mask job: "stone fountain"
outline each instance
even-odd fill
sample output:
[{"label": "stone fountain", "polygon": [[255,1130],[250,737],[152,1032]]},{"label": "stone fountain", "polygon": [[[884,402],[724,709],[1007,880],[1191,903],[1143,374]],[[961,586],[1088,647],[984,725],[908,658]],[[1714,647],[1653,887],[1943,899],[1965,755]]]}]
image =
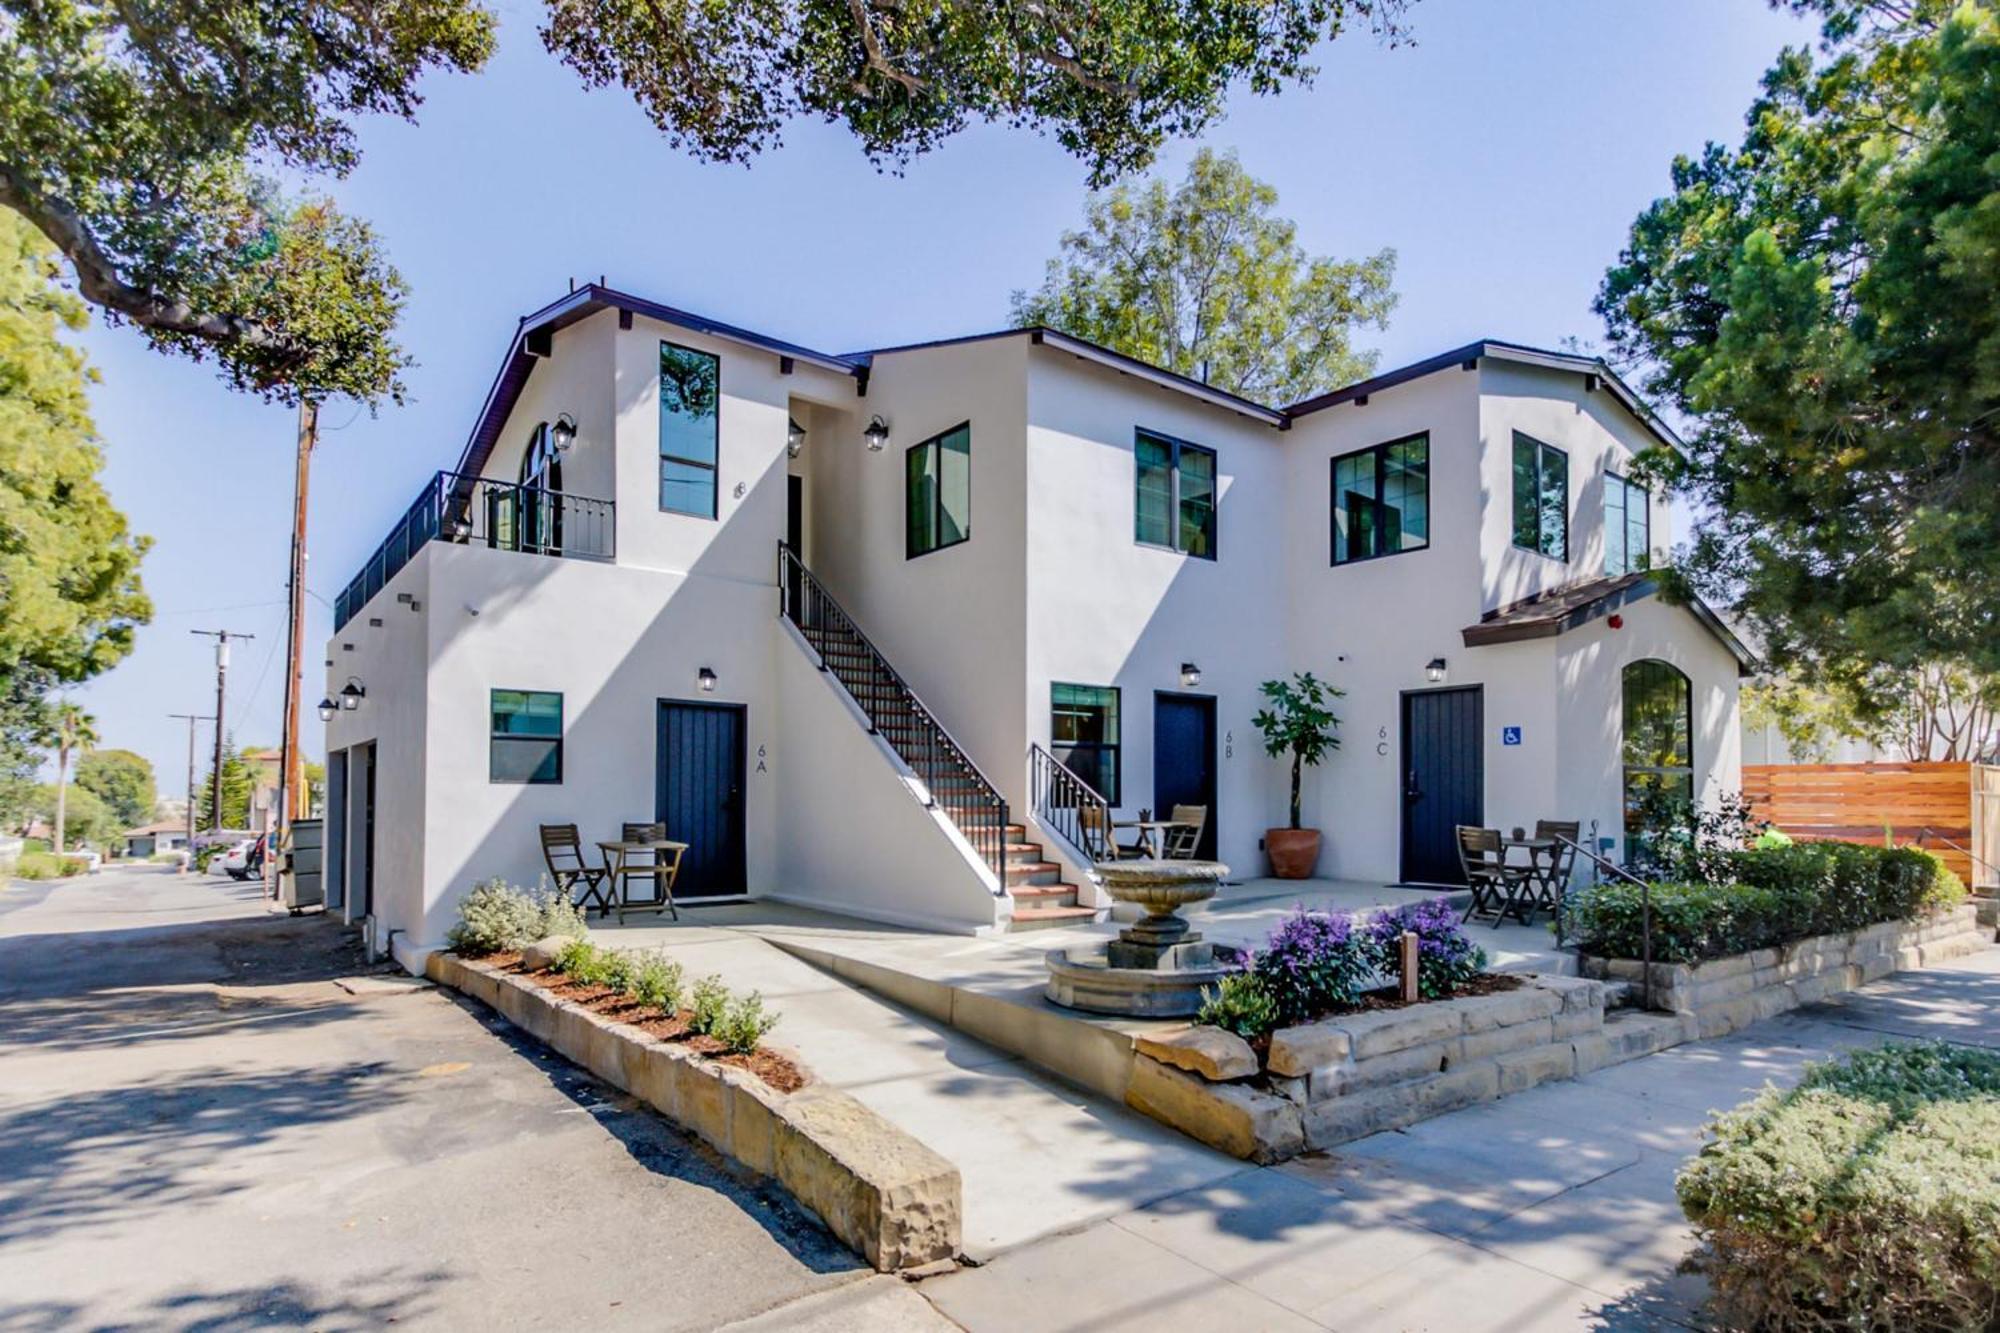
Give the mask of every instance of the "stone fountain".
[{"label": "stone fountain", "polygon": [[1192,1016],[1201,1006],[1203,988],[1215,986],[1236,967],[1216,960],[1213,948],[1178,914],[1181,907],[1213,897],[1228,868],[1217,862],[1182,860],[1137,860],[1100,864],[1096,869],[1103,888],[1115,900],[1141,906],[1147,914],[1111,940],[1099,945],[1051,950],[1046,957],[1049,976],[1045,994],[1054,1004],[1092,1012],[1140,1017]]}]

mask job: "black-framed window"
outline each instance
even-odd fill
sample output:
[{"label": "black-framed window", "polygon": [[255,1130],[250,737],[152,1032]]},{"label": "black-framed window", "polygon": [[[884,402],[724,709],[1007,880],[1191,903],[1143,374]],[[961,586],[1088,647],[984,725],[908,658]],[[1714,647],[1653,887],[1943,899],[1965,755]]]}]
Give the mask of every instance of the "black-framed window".
[{"label": "black-framed window", "polygon": [[1652,836],[1667,826],[1678,824],[1694,799],[1692,756],[1692,695],[1690,678],[1670,664],[1653,658],[1629,663],[1622,672],[1622,755],[1624,782],[1624,820],[1628,861],[1646,862]]},{"label": "black-framed window", "polygon": [[906,558],[914,558],[970,539],[970,423],[964,423],[910,447],[906,455]]},{"label": "black-framed window", "polygon": [[1513,545],[1559,560],[1568,560],[1569,532],[1568,461],[1566,452],[1517,431],[1513,436],[1512,480],[1513,504]]},{"label": "black-framed window", "polygon": [[490,695],[489,779],[495,783],[558,784],[562,782],[563,696],[558,692],[493,689]]},{"label": "black-framed window", "polygon": [[1428,547],[1429,541],[1428,434],[1422,432],[1331,459],[1331,564],[1339,565]]},{"label": "black-framed window", "polygon": [[660,441],[660,510],[712,519],[717,516],[719,424],[719,359],[715,355],[663,341],[660,345],[659,431]]},{"label": "black-framed window", "polygon": [[1650,555],[1650,529],[1649,496],[1644,488],[1615,474],[1607,473],[1605,483],[1605,566],[1607,575],[1618,575],[1646,568]]},{"label": "black-framed window", "polygon": [[1160,546],[1204,559],[1216,559],[1216,513],[1217,471],[1215,450],[1141,428],[1135,437],[1135,539],[1142,544]]},{"label": "black-framed window", "polygon": [[1121,803],[1120,689],[1112,687],[1051,683],[1051,751],[1056,758],[1091,785],[1112,807]]}]

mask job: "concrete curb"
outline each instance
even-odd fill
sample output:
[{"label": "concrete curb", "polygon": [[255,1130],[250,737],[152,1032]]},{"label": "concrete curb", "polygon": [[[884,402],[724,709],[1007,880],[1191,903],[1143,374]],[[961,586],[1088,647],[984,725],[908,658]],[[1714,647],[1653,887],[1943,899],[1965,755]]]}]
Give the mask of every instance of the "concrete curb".
[{"label": "concrete curb", "polygon": [[425,960],[425,975],[488,1005],[523,1030],[611,1084],[646,1102],[668,1119],[751,1171],[776,1181],[880,1272],[897,1272],[955,1258],[961,1246],[962,1184],[956,1166],[843,1091],[817,1084],[785,1095],[743,1070],[704,1058],[672,1043],[656,1041],[637,1028],[610,1021],[573,1002],[559,1000],[532,982],[478,961],[438,951]]}]

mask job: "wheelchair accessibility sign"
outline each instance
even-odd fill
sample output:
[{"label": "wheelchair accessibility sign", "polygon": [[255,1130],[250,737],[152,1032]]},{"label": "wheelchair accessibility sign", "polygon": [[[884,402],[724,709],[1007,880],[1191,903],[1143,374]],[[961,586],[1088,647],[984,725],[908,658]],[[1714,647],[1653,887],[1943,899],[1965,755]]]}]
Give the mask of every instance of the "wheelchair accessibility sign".
[{"label": "wheelchair accessibility sign", "polygon": [[1502,742],[1504,746],[1519,746],[1522,742],[1522,728],[1518,726],[1503,726],[1502,731]]}]

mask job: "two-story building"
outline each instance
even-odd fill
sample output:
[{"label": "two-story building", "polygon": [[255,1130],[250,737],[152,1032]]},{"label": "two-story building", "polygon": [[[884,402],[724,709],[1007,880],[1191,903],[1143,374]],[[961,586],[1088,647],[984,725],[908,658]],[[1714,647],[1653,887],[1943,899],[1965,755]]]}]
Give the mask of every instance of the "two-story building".
[{"label": "two-story building", "polygon": [[594,285],[523,319],[457,462],[426,488],[339,599],[328,659],[329,901],[418,947],[441,941],[459,895],[481,878],[538,879],[540,824],[577,823],[587,843],[656,818],[688,846],[680,897],[764,896],[892,922],[972,932],[1073,920],[1101,911],[1076,813],[1205,806],[1204,851],[1256,876],[1264,831],[1285,821],[1288,773],[1254,731],[1260,682],[1307,669],[1340,688],[1341,749],[1305,780],[1305,821],[1326,834],[1318,874],[1390,884],[1457,881],[1453,827],[1573,819],[1616,842],[1648,788],[1711,799],[1738,784],[1741,645],[1705,607],[1666,604],[1645,571],[1667,546],[1669,506],[1627,478],[1634,456],[1676,438],[1600,361],[1486,340],[1289,408],[1257,404],[1054,331],[1026,329],[863,353],[826,354]]}]

